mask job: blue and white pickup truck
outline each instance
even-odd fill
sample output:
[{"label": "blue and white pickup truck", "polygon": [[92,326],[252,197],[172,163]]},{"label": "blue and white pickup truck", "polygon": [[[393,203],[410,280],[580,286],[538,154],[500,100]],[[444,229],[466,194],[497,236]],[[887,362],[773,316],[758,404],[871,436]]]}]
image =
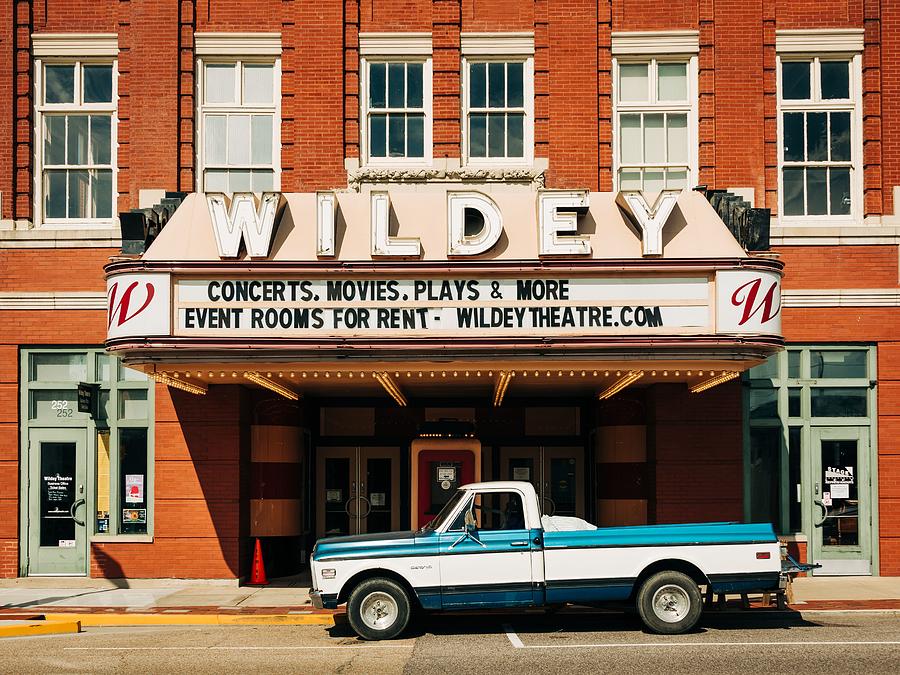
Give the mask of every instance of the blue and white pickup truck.
[{"label": "blue and white pickup truck", "polygon": [[770,524],[716,523],[597,528],[580,519],[542,516],[536,491],[529,482],[486,482],[461,486],[432,521],[417,531],[326,538],[318,540],[311,557],[311,600],[317,608],[335,608],[346,601],[350,625],[363,639],[391,639],[404,631],[413,610],[462,610],[625,602],[633,602],[648,630],[672,635],[690,630],[698,620],[702,609],[700,585],[709,586],[715,593],[775,591],[784,585],[778,541]]}]

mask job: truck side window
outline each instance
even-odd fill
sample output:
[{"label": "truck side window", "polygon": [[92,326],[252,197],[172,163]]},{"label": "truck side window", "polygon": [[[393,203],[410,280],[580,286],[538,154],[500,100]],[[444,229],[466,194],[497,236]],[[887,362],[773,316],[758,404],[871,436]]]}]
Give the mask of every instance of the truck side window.
[{"label": "truck side window", "polygon": [[509,530],[521,530],[526,528],[522,497],[518,492],[489,492],[479,494],[476,498],[474,510],[479,530],[484,531]]}]

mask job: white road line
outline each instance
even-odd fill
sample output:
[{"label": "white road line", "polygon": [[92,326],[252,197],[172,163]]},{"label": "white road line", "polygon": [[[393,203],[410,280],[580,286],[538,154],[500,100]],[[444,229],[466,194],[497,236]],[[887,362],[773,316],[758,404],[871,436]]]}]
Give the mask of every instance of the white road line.
[{"label": "white road line", "polygon": [[576,649],[593,648],[597,649],[626,648],[667,648],[690,647],[735,647],[758,646],[819,646],[828,645],[847,646],[860,645],[864,646],[881,645],[900,645],[900,641],[785,641],[723,642],[691,642],[669,643],[611,643],[560,645],[524,645],[516,638],[519,643],[516,647],[528,649]]},{"label": "white road line", "polygon": [[174,651],[183,650],[188,651],[205,650],[228,651],[303,650],[337,650],[356,649],[379,650],[393,650],[408,649],[411,645],[403,644],[401,645],[351,645],[329,646],[209,646],[205,647],[189,646],[128,647],[124,646],[118,647],[64,647],[63,651],[156,651],[161,650]]},{"label": "white road line", "polygon": [[520,649],[525,647],[525,646],[515,632],[510,624],[503,624],[503,628],[509,640],[513,647]]}]

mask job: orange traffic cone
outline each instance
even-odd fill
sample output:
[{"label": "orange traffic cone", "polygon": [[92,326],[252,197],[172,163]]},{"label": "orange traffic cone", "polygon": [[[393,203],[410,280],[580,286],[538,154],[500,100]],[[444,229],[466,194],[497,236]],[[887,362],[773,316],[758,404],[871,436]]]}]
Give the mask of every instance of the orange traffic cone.
[{"label": "orange traffic cone", "polygon": [[268,585],[263,559],[260,540],[257,537],[256,542],[250,577],[248,584],[251,585]]}]

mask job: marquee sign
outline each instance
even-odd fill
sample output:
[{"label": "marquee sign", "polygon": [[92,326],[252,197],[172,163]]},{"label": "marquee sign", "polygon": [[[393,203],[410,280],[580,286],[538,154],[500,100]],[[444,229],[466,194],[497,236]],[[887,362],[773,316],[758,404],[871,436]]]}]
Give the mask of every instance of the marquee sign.
[{"label": "marquee sign", "polygon": [[109,338],[154,336],[244,338],[360,337],[367,338],[422,336],[583,336],[703,334],[780,334],[780,274],[768,271],[722,270],[714,273],[685,276],[649,275],[575,277],[555,276],[500,278],[468,277],[374,278],[244,277],[171,278],[167,273],[129,273],[109,277]]}]

